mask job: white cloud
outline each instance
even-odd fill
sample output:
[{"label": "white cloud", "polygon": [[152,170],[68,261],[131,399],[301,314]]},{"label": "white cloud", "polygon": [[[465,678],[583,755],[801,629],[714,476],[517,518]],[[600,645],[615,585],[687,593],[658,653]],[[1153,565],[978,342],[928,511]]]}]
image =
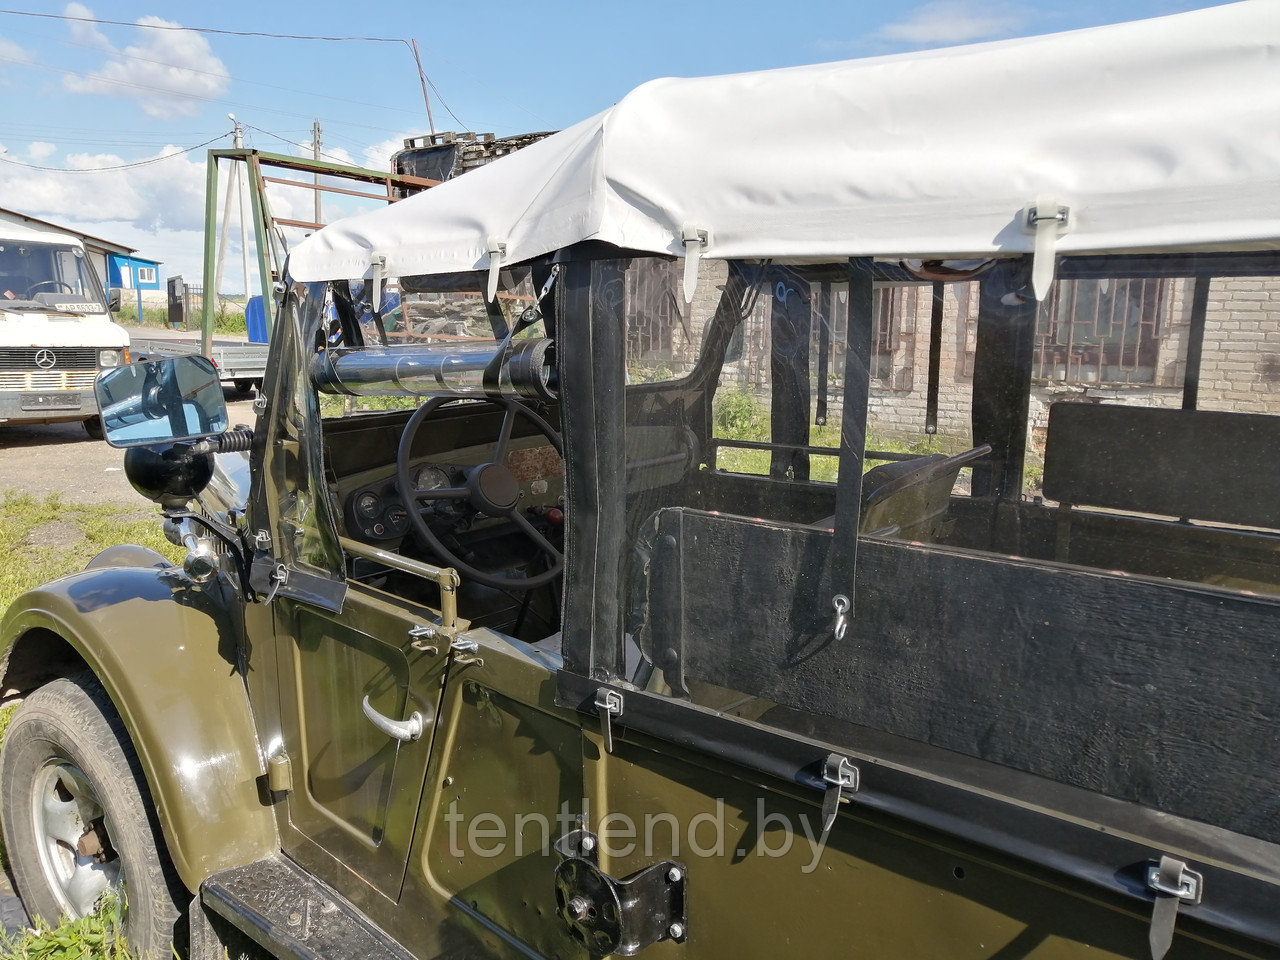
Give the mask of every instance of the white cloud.
[{"label": "white cloud", "polygon": [[[179,155],[149,165],[91,173],[31,170],[0,163],[0,196],[22,197],[21,211],[53,220],[72,219],[81,222],[113,221],[128,222],[145,229],[202,229],[205,167],[201,156]],[[63,166],[80,170],[124,164],[122,157],[110,154],[68,154]],[[174,153],[178,148],[169,145],[157,152],[156,157]]]},{"label": "white cloud", "polygon": [[919,47],[925,47],[972,42],[1006,37],[1016,35],[1025,23],[1025,16],[1013,7],[999,3],[980,3],[975,0],[931,0],[916,8],[904,19],[881,27],[875,34],[877,39]]},{"label": "white cloud", "polygon": [[56,152],[57,148],[54,144],[41,141],[34,141],[29,144],[27,150],[28,156],[33,160],[38,162],[46,159]]},{"label": "white cloud", "polygon": [[31,62],[34,58],[32,54],[24,48],[15,42],[0,36],[0,58],[25,63]]},{"label": "white cloud", "polygon": [[405,139],[414,136],[421,136],[421,131],[407,131],[366,147],[363,154],[363,165],[371,169],[382,170],[390,170],[390,161],[393,154],[403,149]]},{"label": "white cloud", "polygon": [[[173,27],[178,24],[149,15],[136,21],[144,28],[138,31],[139,42],[118,51],[94,29],[90,41],[106,50],[109,56],[100,68],[88,74],[67,77],[64,82],[68,91],[136,99],[146,114],[161,119],[198,115],[204,101],[220,98],[227,90],[229,76],[226,67],[214,53],[203,36],[188,30],[165,30],[145,29],[147,25]],[[91,15],[91,10],[72,3],[83,16]],[[73,34],[87,24],[73,24]]]},{"label": "white cloud", "polygon": [[[113,49],[111,43],[97,28],[93,23],[86,22],[82,19],[69,19],[67,23],[74,42],[93,47],[97,47],[109,51]],[[71,2],[64,8],[64,15],[69,18],[81,18],[92,19],[94,15],[92,10],[83,4]]]}]

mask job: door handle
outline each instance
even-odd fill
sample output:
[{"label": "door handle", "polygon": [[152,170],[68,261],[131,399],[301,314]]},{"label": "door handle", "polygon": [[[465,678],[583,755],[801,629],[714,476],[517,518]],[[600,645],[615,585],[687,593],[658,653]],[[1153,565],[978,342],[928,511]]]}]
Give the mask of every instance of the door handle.
[{"label": "door handle", "polygon": [[420,711],[414,711],[406,721],[394,720],[381,714],[372,706],[367,694],[362,700],[362,711],[374,726],[389,736],[404,742],[415,741],[422,736],[429,721]]}]

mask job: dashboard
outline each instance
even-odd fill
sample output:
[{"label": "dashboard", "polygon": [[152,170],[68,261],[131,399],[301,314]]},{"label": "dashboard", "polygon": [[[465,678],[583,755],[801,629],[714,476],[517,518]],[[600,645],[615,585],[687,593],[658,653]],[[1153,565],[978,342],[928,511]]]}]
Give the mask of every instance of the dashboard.
[{"label": "dashboard", "polygon": [[[357,540],[378,545],[401,540],[410,530],[409,509],[422,509],[428,524],[442,523],[464,530],[492,519],[476,512],[465,499],[425,500],[416,505],[407,503],[399,491],[393,465],[378,471],[365,471],[339,485],[347,534]],[[520,486],[522,512],[531,516],[556,516],[552,511],[562,511],[564,502],[563,463],[557,451],[538,436],[514,443],[505,463]],[[455,456],[467,451],[452,451],[448,462],[440,460],[423,461],[412,465],[412,478],[418,490],[432,490],[464,487],[468,470],[474,465],[471,459],[463,457],[466,462],[452,462]],[[481,449],[481,456],[492,449],[487,446]]]}]

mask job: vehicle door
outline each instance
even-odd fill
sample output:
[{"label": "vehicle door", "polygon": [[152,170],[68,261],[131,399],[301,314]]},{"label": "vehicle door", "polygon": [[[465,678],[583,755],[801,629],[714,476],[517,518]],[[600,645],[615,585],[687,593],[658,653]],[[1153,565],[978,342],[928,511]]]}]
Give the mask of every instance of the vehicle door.
[{"label": "vehicle door", "polygon": [[448,647],[423,638],[431,625],[440,623],[440,612],[382,592],[373,585],[347,579],[330,490],[324,476],[319,403],[308,379],[302,327],[317,328],[324,309],[324,287],[295,288],[286,304],[273,348],[263,469],[255,475],[255,500],[268,520],[253,571],[258,590],[271,601],[279,710],[279,750],[287,759],[292,785],[282,798],[281,830],[285,852],[358,901],[365,897],[352,886],[366,886],[393,900],[399,896],[433,737]]}]

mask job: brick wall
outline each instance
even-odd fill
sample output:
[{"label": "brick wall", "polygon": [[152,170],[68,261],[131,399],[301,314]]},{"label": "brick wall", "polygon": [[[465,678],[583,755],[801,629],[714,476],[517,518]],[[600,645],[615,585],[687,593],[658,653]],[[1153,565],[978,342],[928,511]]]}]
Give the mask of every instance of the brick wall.
[{"label": "brick wall", "polygon": [[[1280,278],[1215,278],[1210,285],[1201,373],[1199,406],[1204,409],[1280,414]],[[1078,370],[1077,380],[1052,375],[1060,370],[1045,362],[1032,388],[1030,411],[1033,452],[1042,444],[1050,404],[1069,399],[1165,407],[1181,406],[1186,364],[1193,281],[1181,278],[1164,281],[1152,348],[1142,366],[1152,383],[1117,383],[1104,380],[1106,367]],[[894,311],[895,335],[878,337],[881,355],[874,363],[869,404],[869,430],[878,436],[907,438],[923,436],[925,424],[932,286],[924,283],[878,289],[878,309]],[[968,442],[971,433],[970,412],[978,301],[977,282],[949,284],[944,291],[938,418],[938,433]],[[670,321],[670,346],[658,359],[670,369],[664,376],[682,376],[690,370],[700,348],[705,327],[717,307],[728,270],[724,262],[703,262],[695,297],[683,320]],[[753,313],[745,321],[741,355],[726,365],[723,382],[768,396],[770,291],[762,291]],[[834,327],[829,373],[837,382],[843,370],[843,340],[847,301],[843,285],[833,285],[832,318],[818,316],[818,296],[814,290],[815,328],[825,321]],[[660,265],[668,274],[646,298],[655,301],[664,290],[679,291],[682,263]],[[838,401],[840,385],[831,383],[831,401]],[[1044,336],[1045,311],[1041,312],[1039,335]]]}]

